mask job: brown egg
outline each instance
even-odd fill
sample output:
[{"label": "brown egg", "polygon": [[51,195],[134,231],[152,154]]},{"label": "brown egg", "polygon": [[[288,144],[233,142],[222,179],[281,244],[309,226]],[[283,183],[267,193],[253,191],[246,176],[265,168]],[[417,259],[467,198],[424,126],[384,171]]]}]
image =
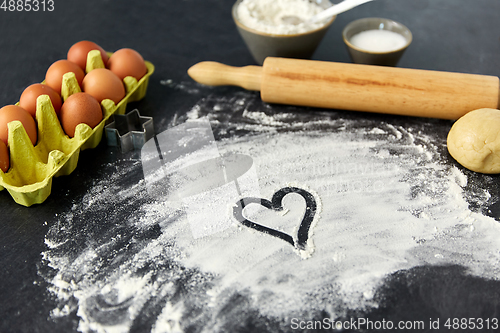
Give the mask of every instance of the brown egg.
[{"label": "brown egg", "polygon": [[101,107],[98,101],[93,97],[86,93],[82,92],[80,93],[76,93],[68,97],[61,107],[60,116],[60,122],[66,134],[70,137],[74,137],[76,126],[81,123],[84,123],[93,128],[101,122],[103,118]]},{"label": "brown egg", "polygon": [[60,94],[61,92],[62,78],[65,73],[72,72],[75,74],[77,80],[80,87],[85,75],[84,71],[76,64],[68,60],[64,60],[55,61],[49,68],[46,73],[45,83],[53,89]]},{"label": "brown egg", "polygon": [[82,84],[82,90],[96,98],[99,103],[105,99],[111,99],[116,105],[126,94],[123,82],[112,72],[109,69],[95,69],[88,73],[85,77]]},{"label": "brown egg", "polygon": [[115,73],[122,81],[125,77],[130,76],[134,77],[139,81],[147,72],[147,68],[144,61],[143,57],[136,51],[132,49],[127,48],[123,48],[113,53],[109,59],[107,66],[113,73]]},{"label": "brown egg", "polygon": [[85,71],[86,69],[86,64],[88,52],[92,50],[96,50],[100,51],[102,60],[105,66],[109,58],[107,54],[102,47],[93,42],[84,40],[76,43],[69,49],[67,56],[67,60],[73,62]]},{"label": "brown egg", "polygon": [[19,106],[13,105],[8,105],[0,108],[0,139],[8,146],[8,128],[7,124],[12,121],[16,120],[20,121],[23,125],[33,145],[35,145],[37,141],[37,131],[36,124],[34,119],[29,112]]},{"label": "brown egg", "polygon": [[36,113],[36,101],[39,96],[44,95],[48,95],[50,99],[57,115],[59,112],[62,104],[62,100],[59,94],[47,85],[38,83],[31,85],[24,90],[20,98],[19,106],[23,108],[31,114],[35,119]]},{"label": "brown egg", "polygon": [[1,140],[0,141],[0,168],[4,173],[8,171],[10,164],[10,159],[8,149],[5,143]]}]

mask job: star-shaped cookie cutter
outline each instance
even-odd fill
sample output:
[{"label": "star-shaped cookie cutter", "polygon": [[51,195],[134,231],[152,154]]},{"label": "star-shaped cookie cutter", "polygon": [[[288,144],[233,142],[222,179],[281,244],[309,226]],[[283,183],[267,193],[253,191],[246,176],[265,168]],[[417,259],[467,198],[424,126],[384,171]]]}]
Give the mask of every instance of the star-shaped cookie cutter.
[{"label": "star-shaped cookie cutter", "polygon": [[105,126],[105,132],[107,139],[108,146],[117,146],[121,147],[121,151],[124,153],[134,149],[141,149],[145,142],[152,138],[154,134],[153,118],[149,117],[141,116],[138,110],[135,109],[128,113],[123,115],[113,115],[113,121]]}]

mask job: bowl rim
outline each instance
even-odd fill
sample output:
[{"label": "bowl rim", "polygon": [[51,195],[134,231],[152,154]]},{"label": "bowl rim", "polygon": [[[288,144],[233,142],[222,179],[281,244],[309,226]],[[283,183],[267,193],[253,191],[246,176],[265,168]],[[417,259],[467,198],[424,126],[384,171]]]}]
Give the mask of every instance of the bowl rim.
[{"label": "bowl rim", "polygon": [[[406,49],[412,43],[413,39],[413,35],[410,29],[401,23],[390,19],[378,17],[366,17],[352,21],[346,25],[342,31],[342,37],[345,44],[349,47],[357,51],[364,53],[378,55],[390,54],[400,52]],[[358,24],[364,21],[368,21],[369,20],[378,20],[382,23],[387,23],[389,22],[394,25],[398,26],[404,30],[409,34],[407,39],[404,35],[406,41],[405,45],[397,49],[389,51],[373,51],[361,48],[352,44],[346,36],[346,32],[348,28],[355,24]],[[373,29],[366,29],[359,32],[364,31],[371,30]],[[393,31],[388,29],[378,29],[380,30],[384,30]],[[401,35],[401,33],[395,32]]]},{"label": "bowl rim", "polygon": [[[330,18],[325,24],[320,27],[316,29],[300,33],[290,34],[273,34],[260,31],[249,27],[245,25],[238,19],[237,12],[237,6],[244,0],[238,0],[233,4],[231,12],[233,20],[238,27],[251,33],[267,37],[271,37],[288,38],[300,36],[304,36],[315,33],[322,30],[326,29],[333,23],[337,16],[337,15]],[[330,0],[325,0],[327,1],[331,4]]]}]

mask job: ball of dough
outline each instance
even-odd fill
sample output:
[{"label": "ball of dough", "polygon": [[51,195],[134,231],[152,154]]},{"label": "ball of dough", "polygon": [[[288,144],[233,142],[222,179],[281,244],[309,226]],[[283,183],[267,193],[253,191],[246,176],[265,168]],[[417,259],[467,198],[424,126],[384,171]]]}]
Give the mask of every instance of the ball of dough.
[{"label": "ball of dough", "polygon": [[489,174],[500,173],[500,110],[494,109],[484,108],[469,112],[455,122],[450,131],[447,138],[447,144],[448,150],[452,157],[459,163],[472,171]]}]

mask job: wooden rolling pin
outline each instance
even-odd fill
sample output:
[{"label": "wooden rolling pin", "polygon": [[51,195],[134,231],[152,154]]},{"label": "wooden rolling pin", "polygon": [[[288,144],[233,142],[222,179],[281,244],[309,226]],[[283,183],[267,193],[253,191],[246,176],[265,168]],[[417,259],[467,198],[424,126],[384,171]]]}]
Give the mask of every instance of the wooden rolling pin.
[{"label": "wooden rolling pin", "polygon": [[202,62],[192,66],[187,73],[197,82],[208,85],[235,85],[250,90],[260,91],[262,100],[271,103],[349,110],[446,119],[457,119],[470,111],[481,108],[498,108],[500,101],[500,83],[498,77],[493,76],[376,66],[318,61],[267,57],[262,66],[233,67],[214,62]]}]

